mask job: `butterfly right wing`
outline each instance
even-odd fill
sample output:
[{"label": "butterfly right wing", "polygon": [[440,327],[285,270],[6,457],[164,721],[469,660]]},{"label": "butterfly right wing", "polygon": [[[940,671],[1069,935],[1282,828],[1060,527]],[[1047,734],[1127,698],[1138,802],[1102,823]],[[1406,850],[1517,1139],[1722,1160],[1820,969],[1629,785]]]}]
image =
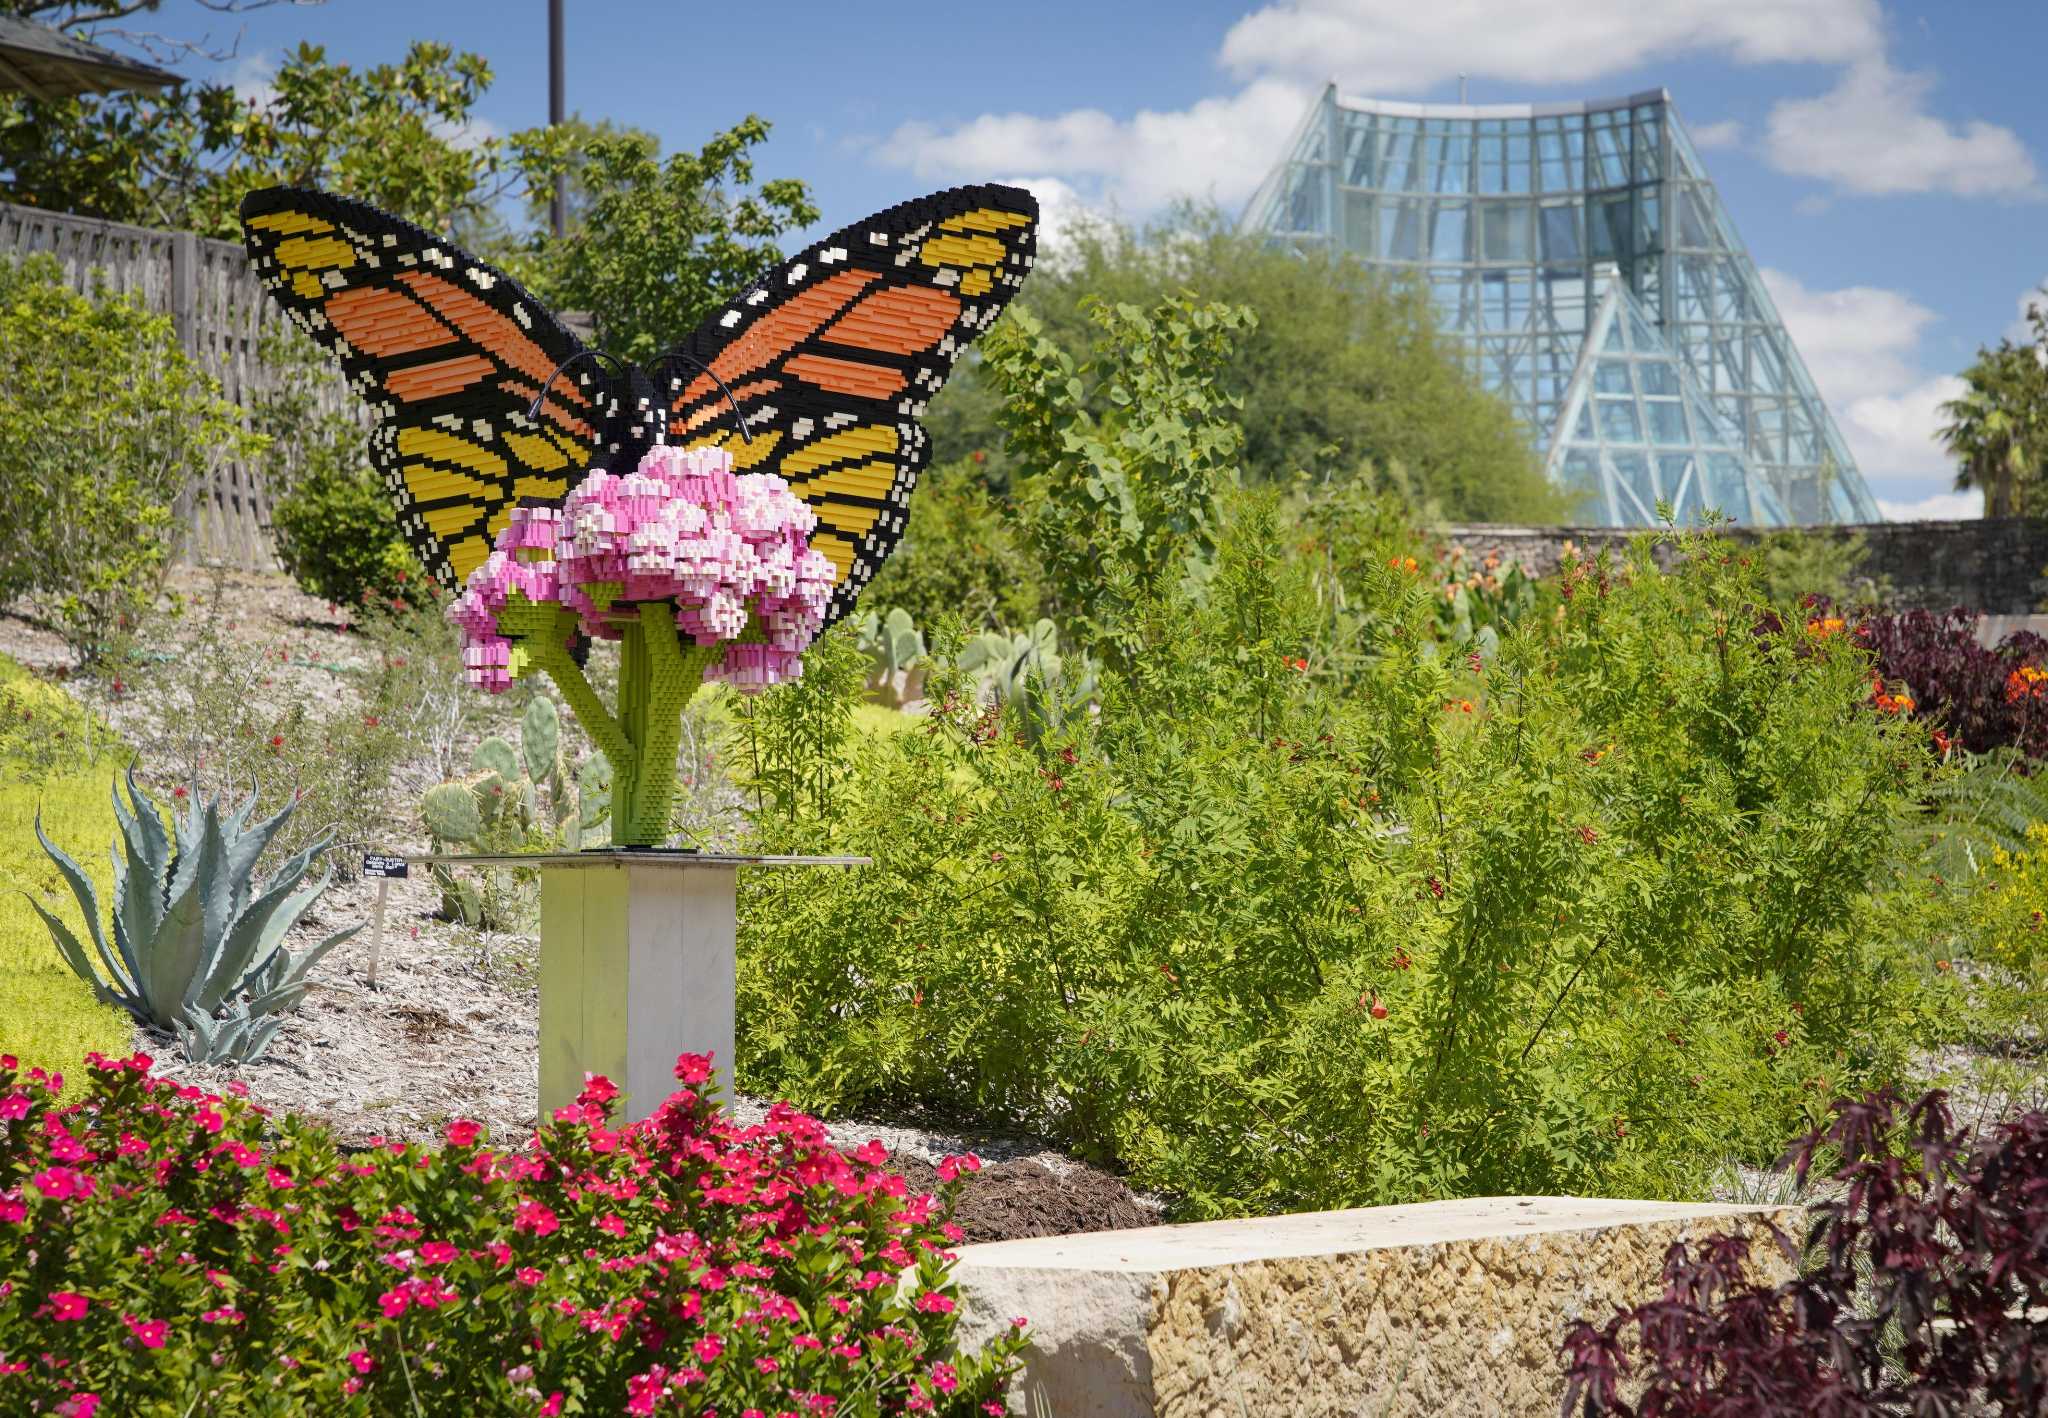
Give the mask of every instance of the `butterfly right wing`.
[{"label": "butterfly right wing", "polygon": [[400,530],[431,574],[454,589],[485,559],[514,506],[527,497],[558,502],[592,464],[605,415],[596,375],[586,363],[556,379],[536,418],[527,413],[552,371],[583,346],[518,284],[426,230],[365,204],[318,191],[273,187],[249,193],[240,207],[246,242],[254,268],[282,309],[338,360],[350,384],[376,416],[369,451],[395,502]]}]

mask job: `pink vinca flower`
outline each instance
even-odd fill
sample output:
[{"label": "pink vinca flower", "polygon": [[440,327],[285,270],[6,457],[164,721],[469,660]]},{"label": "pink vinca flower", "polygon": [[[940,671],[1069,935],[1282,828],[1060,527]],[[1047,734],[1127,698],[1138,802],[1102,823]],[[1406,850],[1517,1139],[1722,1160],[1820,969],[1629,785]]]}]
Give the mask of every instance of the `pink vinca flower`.
[{"label": "pink vinca flower", "polygon": [[534,605],[561,604],[575,611],[585,634],[616,640],[622,633],[613,613],[642,603],[663,602],[673,606],[678,633],[700,648],[724,647],[705,675],[750,692],[801,675],[801,655],[821,628],[836,578],[832,562],[810,545],[816,514],[775,474],[734,474],[731,454],[722,449],[661,446],[649,450],[631,473],[591,472],[556,506],[516,507],[494,549],[447,614],[464,632],[466,669],[471,682],[494,693],[510,685],[515,653],[501,621],[516,597]]}]

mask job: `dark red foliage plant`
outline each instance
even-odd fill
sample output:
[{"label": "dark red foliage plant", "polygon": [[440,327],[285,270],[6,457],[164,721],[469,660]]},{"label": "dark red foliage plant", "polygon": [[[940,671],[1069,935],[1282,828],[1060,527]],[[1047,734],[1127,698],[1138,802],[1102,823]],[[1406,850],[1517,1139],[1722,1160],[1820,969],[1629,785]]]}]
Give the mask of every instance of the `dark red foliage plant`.
[{"label": "dark red foliage plant", "polygon": [[1922,610],[1870,616],[1857,622],[1854,634],[1874,653],[1876,670],[1886,681],[1909,686],[1920,715],[1939,724],[1947,739],[1976,754],[2011,746],[2035,760],[2048,755],[2048,639],[2024,630],[2008,636],[1989,649],[1976,640],[1977,613],[1959,608],[1942,615]]},{"label": "dark red foliage plant", "polygon": [[2029,1112],[1974,1141],[1952,1121],[1943,1092],[1929,1092],[1900,1117],[1903,1100],[1888,1091],[1837,1104],[1831,1121],[1802,1139],[1787,1157],[1802,1188],[1823,1156],[1839,1156],[1832,1185],[1808,1208],[1813,1221],[1803,1252],[1777,1238],[1801,1262],[1795,1278],[1770,1288],[1754,1282],[1748,1239],[1716,1235],[1693,1247],[1678,1242],[1666,1254],[1662,1296],[1596,1325],[1581,1319],[1570,1327],[1562,1345],[1569,1379],[1563,1411],[1620,1418],[1762,1418],[1772,1414],[1848,1418],[1996,1414],[2032,1418],[2048,1411],[2048,1113]]}]

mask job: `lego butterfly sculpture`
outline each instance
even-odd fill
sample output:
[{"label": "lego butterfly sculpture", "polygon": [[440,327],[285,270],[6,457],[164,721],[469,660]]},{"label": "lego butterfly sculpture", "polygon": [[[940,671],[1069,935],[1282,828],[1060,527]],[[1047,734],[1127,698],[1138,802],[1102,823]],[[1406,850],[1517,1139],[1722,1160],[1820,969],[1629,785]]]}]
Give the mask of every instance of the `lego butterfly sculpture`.
[{"label": "lego butterfly sculpture", "polygon": [[[1034,259],[1037,204],[1023,189],[974,185],[898,205],[835,233],[775,269],[644,369],[588,349],[518,284],[439,237],[374,208],[326,193],[282,188],[253,191],[241,206],[246,243],[257,272],[289,316],[332,353],[375,417],[369,451],[394,500],[400,529],[434,577],[458,593],[448,615],[462,628],[469,679],[494,692],[534,670],[548,674],[611,763],[614,845],[653,845],[667,836],[683,707],[707,678],[750,690],[799,674],[804,647],[849,608],[900,539],[929,442],[919,419],[960,355],[1013,297]],[[621,641],[618,703],[608,710],[582,673],[578,648],[589,635]]]}]

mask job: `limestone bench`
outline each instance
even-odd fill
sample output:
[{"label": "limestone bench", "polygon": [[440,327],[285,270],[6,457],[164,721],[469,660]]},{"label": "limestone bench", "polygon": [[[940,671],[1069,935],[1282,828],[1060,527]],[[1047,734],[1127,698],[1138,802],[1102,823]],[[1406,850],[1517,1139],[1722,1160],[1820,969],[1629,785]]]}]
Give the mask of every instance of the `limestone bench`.
[{"label": "limestone bench", "polygon": [[1555,1418],[1564,1388],[1557,1348],[1566,1322],[1581,1316],[1603,1319],[1618,1305],[1653,1297],[1670,1243],[1719,1231],[1752,1233],[1765,1279],[1783,1279],[1786,1264],[1765,1230],[1771,1221],[1798,1238],[1798,1209],[1540,1197],[1501,1197],[1018,1240],[962,1247],[957,1275],[970,1342],[1028,1316],[1033,1345],[1011,1401],[1012,1411],[1038,1418],[1160,1418],[1388,1415],[1528,1415]]}]

